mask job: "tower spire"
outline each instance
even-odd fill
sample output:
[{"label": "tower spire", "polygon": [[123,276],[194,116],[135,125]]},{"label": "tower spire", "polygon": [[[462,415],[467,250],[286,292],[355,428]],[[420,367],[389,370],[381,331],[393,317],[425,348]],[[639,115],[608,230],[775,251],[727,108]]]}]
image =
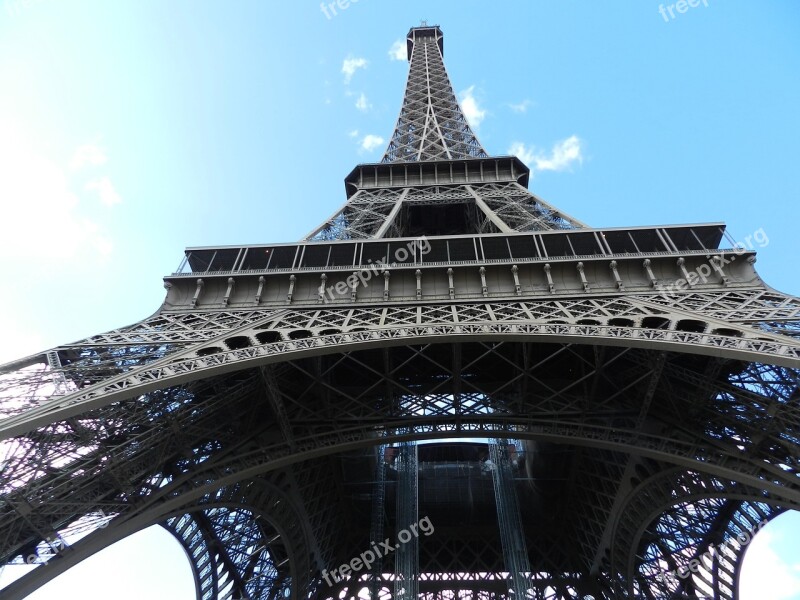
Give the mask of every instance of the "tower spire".
[{"label": "tower spire", "polygon": [[309,241],[523,232],[585,228],[583,223],[537,197],[527,189],[530,171],[518,158],[506,156],[489,157],[468,124],[455,95],[443,62],[443,34],[439,26],[424,26],[410,28],[407,38],[407,51],[410,67],[403,104],[393,134],[381,163],[360,165],[344,179],[349,199],[331,217],[304,238]]},{"label": "tower spire", "polygon": [[439,26],[427,26],[423,20],[423,26],[411,28],[407,36],[408,59],[410,66],[403,105],[393,134],[381,162],[400,162],[474,158],[481,158],[487,155],[465,117],[455,95],[443,62],[443,34]]}]

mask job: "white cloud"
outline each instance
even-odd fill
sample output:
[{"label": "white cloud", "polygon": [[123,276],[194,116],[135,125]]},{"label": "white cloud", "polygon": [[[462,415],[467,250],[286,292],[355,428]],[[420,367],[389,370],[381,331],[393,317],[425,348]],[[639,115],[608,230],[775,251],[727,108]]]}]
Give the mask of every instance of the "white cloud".
[{"label": "white cloud", "polygon": [[573,135],[555,144],[549,157],[541,156],[537,157],[535,163],[536,169],[540,171],[548,170],[559,171],[569,168],[575,162],[581,163],[583,159],[581,145],[581,141],[577,136]]},{"label": "white cloud", "polygon": [[525,99],[519,103],[509,103],[508,105],[510,109],[514,112],[519,113],[525,113],[529,108],[533,106],[533,102],[529,99]]},{"label": "white cloud", "polygon": [[[3,219],[0,219],[0,254],[6,258],[20,256],[28,260],[45,259],[49,261],[74,259],[79,254],[89,252],[94,255],[111,252],[112,246],[101,225],[92,219],[80,199],[84,190],[69,179],[70,169],[52,160],[33,142],[33,138],[13,124],[0,122],[0,195],[4,208]],[[94,164],[104,155],[79,149],[74,152],[74,157],[83,157],[74,164]]]},{"label": "white cloud", "polygon": [[508,150],[508,155],[517,156],[521,161],[527,165],[532,165],[535,159],[533,148],[527,148],[523,142],[513,142]]},{"label": "white cloud", "polygon": [[478,104],[477,100],[474,96],[474,90],[475,86],[473,85],[460,93],[459,98],[462,110],[471,127],[477,130],[479,128],[480,124],[487,114],[485,109],[481,109]]},{"label": "white cloud", "polygon": [[516,156],[531,168],[532,172],[543,171],[562,171],[571,167],[575,162],[582,163],[583,159],[581,139],[573,135],[566,139],[558,142],[553,147],[549,155],[542,152],[533,147],[526,147],[524,143],[514,141],[507,152]]},{"label": "white cloud", "polygon": [[382,137],[375,135],[371,134],[367,134],[361,141],[361,148],[364,150],[369,152],[383,145],[385,141]]},{"label": "white cloud", "polygon": [[356,138],[358,136],[359,132],[358,130],[353,130],[348,133],[348,136],[352,138]]},{"label": "white cloud", "polygon": [[369,102],[365,94],[362,92],[357,100],[355,104],[356,108],[361,111],[364,112],[368,111],[372,106]]},{"label": "white cloud", "polygon": [[70,165],[71,169],[79,169],[85,166],[97,166],[107,163],[107,156],[105,150],[101,147],[95,144],[85,144],[77,148],[74,153]]},{"label": "white cloud", "polygon": [[390,60],[402,61],[407,60],[407,43],[403,38],[394,42],[388,52]]},{"label": "white cloud", "polygon": [[349,57],[344,60],[341,70],[345,77],[345,83],[349,84],[353,76],[358,69],[366,68],[368,61],[364,58],[357,58]]},{"label": "white cloud", "polygon": [[100,201],[106,206],[111,206],[122,203],[122,200],[108,177],[101,177],[90,181],[86,184],[85,189],[91,191],[97,191]]},{"label": "white cloud", "polygon": [[[784,556],[775,550],[781,536],[784,532],[777,528],[770,527],[774,523],[770,523],[767,527],[760,531],[754,538],[747,550],[741,573],[739,595],[742,600],[761,600],[765,598],[772,600],[792,600],[797,598],[797,590],[800,590],[800,568],[795,557]],[[794,560],[793,565],[787,559]]]}]

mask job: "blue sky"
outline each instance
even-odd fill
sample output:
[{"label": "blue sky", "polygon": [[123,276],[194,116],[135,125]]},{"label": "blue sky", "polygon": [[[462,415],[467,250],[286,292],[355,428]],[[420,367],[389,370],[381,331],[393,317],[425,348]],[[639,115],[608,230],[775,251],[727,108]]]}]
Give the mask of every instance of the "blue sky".
[{"label": "blue sky", "polygon": [[[780,291],[800,294],[794,261],[800,246],[795,228],[800,190],[797,143],[800,138],[800,3],[708,0],[670,18],[667,1],[633,0],[614,2],[508,0],[502,3],[361,0],[326,16],[317,1],[254,2],[0,0],[0,262],[4,279],[0,303],[0,362],[142,319],[156,311],[165,294],[159,278],[177,268],[184,246],[293,241],[312,230],[344,201],[343,177],[358,163],[379,161],[399,111],[408,63],[392,59],[392,46],[423,19],[443,27],[447,70],[484,147],[492,154],[518,153],[534,170],[531,190],[594,227],[724,221],[739,240],[762,228],[770,240],[759,252],[758,272]],[[166,565],[183,560],[170,539],[132,539],[111,550],[115,558],[87,561],[80,598],[105,597],[109,577],[130,597],[183,598],[178,591],[137,592],[134,584],[161,587],[160,576],[136,560]],[[796,542],[800,522],[787,516],[756,539],[746,569],[775,587],[741,600],[800,598],[800,555]],[[51,584],[32,599],[70,597],[68,583]]]}]

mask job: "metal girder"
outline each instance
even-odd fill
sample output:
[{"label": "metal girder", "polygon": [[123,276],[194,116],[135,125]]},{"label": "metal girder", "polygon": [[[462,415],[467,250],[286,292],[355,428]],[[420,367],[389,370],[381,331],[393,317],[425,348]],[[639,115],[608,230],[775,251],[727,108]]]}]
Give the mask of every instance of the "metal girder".
[{"label": "metal girder", "polygon": [[[463,346],[458,354],[435,344],[392,352],[392,361],[381,357],[378,363],[366,353],[329,357],[322,363],[312,358],[288,363],[281,374],[284,417],[274,415],[274,400],[260,403],[268,413],[276,436],[272,442],[263,439],[252,452],[222,448],[194,466],[190,477],[173,476],[173,482],[152,487],[140,506],[111,502],[116,511],[143,511],[147,505],[157,506],[171,495],[170,489],[196,489],[199,484],[215,488],[236,480],[250,480],[258,470],[278,469],[304,456],[311,460],[322,452],[335,453],[361,444],[392,443],[403,435],[376,438],[375,432],[387,428],[414,431],[404,437],[490,436],[509,429],[519,438],[585,443],[617,452],[634,452],[652,459],[680,462],[680,457],[703,457],[682,464],[750,483],[752,490],[772,488],[782,505],[798,504],[798,497],[792,500],[790,480],[772,486],[781,468],[752,477],[765,449],[759,445],[751,463],[741,462],[738,449],[730,448],[730,455],[721,461],[712,453],[722,451],[716,440],[677,452],[681,439],[674,439],[657,454],[653,453],[655,437],[638,431],[634,408],[641,412],[644,406],[635,402],[640,390],[654,389],[650,379],[641,376],[653,369],[650,360],[640,357],[641,351],[622,348],[600,360],[592,348],[559,344],[537,359],[519,363],[515,344],[483,344]],[[758,412],[758,404],[778,394],[788,394],[781,405],[789,406],[791,378],[775,373],[744,371],[720,380],[714,387],[726,395],[742,389],[738,401]],[[220,414],[236,414],[236,396],[230,394],[230,382],[209,383],[209,390],[219,389],[220,409],[215,412],[211,396],[201,404],[192,405],[187,394],[186,416],[204,414],[208,424],[204,429],[177,423],[175,429],[190,433],[195,428],[200,436],[220,435]],[[595,390],[595,414],[585,414],[589,421],[603,415],[602,401],[609,402],[610,416],[617,419],[629,413],[631,431],[626,433],[612,420],[604,433],[601,428],[569,423],[569,415],[580,415],[584,390]],[[393,397],[415,397],[412,417],[392,416],[390,403],[375,402],[386,395],[387,385]],[[565,364],[584,365],[586,375],[557,383],[552,377],[557,364],[566,360]],[[674,371],[675,385],[694,386],[677,357],[666,359],[662,378]],[[518,389],[521,380],[527,381],[527,395],[537,398],[537,404],[504,401],[510,390]],[[257,369],[243,388],[264,397],[262,372]],[[280,421],[287,419],[302,433],[290,444],[281,431]],[[503,411],[516,410],[513,415],[475,410],[479,402],[494,407],[499,401]],[[331,499],[307,491],[300,495],[327,504]],[[61,511],[78,509],[52,501],[48,505]],[[252,393],[241,393],[242,407],[252,403]],[[417,383],[410,385],[409,377],[431,382],[422,390]],[[316,398],[332,393],[330,408]],[[241,440],[244,422],[261,421],[255,416],[236,426]],[[458,404],[452,395],[456,379],[460,388]],[[678,397],[680,392],[667,386],[665,396]],[[543,415],[558,415],[548,428]],[[787,419],[791,416],[772,410],[773,418]],[[196,447],[190,440],[179,440],[179,446]],[[324,432],[333,426],[340,430],[332,436]],[[114,407],[101,408],[110,415],[119,410]],[[354,429],[355,422],[375,423]],[[764,429],[755,421],[754,433]],[[335,407],[336,414],[326,414],[327,409]],[[323,516],[330,526],[337,521]],[[782,464],[790,457],[774,458]],[[165,397],[165,402],[175,397],[173,392]],[[752,387],[759,380],[760,393]],[[640,381],[631,389],[628,381]],[[785,426],[771,436],[780,436]],[[457,364],[460,377],[453,376]],[[664,406],[658,395],[659,411]],[[498,377],[501,368],[509,371]],[[680,413],[682,405],[671,410]]]},{"label": "metal girder", "polygon": [[[618,564],[611,569],[623,575],[616,583],[622,586],[617,592],[625,597],[636,594],[635,589],[647,590],[647,597],[668,599],[677,594],[690,594],[690,598],[709,596],[721,600],[736,600],[736,590],[743,554],[751,538],[772,518],[783,512],[782,508],[758,490],[696,472],[685,472],[671,469],[654,474],[638,482],[625,507],[615,520],[615,546],[610,561],[620,560],[628,564]],[[735,539],[741,534],[747,534],[747,538]]]},{"label": "metal girder", "polygon": [[502,544],[505,567],[509,574],[508,592],[516,598],[525,598],[529,596],[529,588],[533,587],[531,580],[531,568],[529,560],[512,470],[511,460],[508,454],[509,445],[508,440],[496,439],[489,444],[490,456],[500,534]]},{"label": "metal girder", "polygon": [[[418,536],[411,533],[411,528],[419,522],[418,501],[418,464],[417,445],[412,441],[405,441],[399,445],[397,491],[396,496],[397,528],[396,537],[398,541],[395,551],[395,577],[393,598],[404,600],[414,600],[418,598],[419,559]],[[401,537],[404,532],[408,540]]]},{"label": "metal girder", "polygon": [[245,483],[220,488],[190,500],[174,497],[171,503],[155,509],[120,515],[105,527],[95,528],[94,532],[70,545],[65,551],[24,577],[4,588],[3,597],[12,600],[23,598],[45,583],[96,552],[152,524],[160,523],[175,536],[186,550],[198,587],[198,600],[257,598],[273,599],[287,589],[306,588],[309,584],[308,541],[306,524],[298,515],[292,502],[280,488],[282,479],[280,475],[268,478],[254,478]]},{"label": "metal girder", "polygon": [[400,185],[359,189],[328,219],[303,239],[309,241],[354,240],[376,238],[402,238],[413,234],[408,228],[407,211],[423,207],[459,206],[465,210],[473,207],[475,216],[483,216],[456,234],[469,234],[531,232],[557,230],[574,230],[587,227],[582,222],[557,209],[528,190],[515,180],[461,185],[443,182],[439,185],[409,187]]},{"label": "metal girder", "polygon": [[442,43],[442,31],[437,27],[424,28],[412,28],[408,35],[410,67],[406,90],[398,121],[382,162],[395,162],[484,157],[488,156],[468,124],[459,106],[443,62]]},{"label": "metal girder", "polygon": [[[54,372],[44,368],[32,371],[24,369],[9,373],[3,383],[6,387],[6,401],[0,405],[8,416],[0,425],[0,436],[7,437],[54,420],[69,417],[91,408],[169,386],[209,376],[308,355],[322,354],[363,347],[382,347],[397,344],[421,343],[445,336],[452,340],[534,338],[543,342],[562,341],[655,348],[762,362],[790,367],[800,365],[800,343],[789,337],[767,333],[748,324],[740,324],[674,307],[664,312],[651,297],[603,297],[595,298],[566,298],[548,303],[524,301],[441,305],[429,304],[389,310],[383,306],[284,311],[241,325],[213,339],[166,355],[148,350],[124,368],[103,366],[105,377],[95,384],[98,367],[92,362]],[[66,377],[78,390],[64,396],[54,394],[54,375]],[[704,322],[702,331],[677,329],[684,321],[693,324]]]}]

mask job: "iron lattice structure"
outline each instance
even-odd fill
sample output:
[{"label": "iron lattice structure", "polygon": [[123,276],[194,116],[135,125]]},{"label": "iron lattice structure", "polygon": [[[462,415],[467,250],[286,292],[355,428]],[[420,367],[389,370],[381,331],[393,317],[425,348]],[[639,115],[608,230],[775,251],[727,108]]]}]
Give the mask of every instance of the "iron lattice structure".
[{"label": "iron lattice structure", "polygon": [[[346,204],[301,243],[188,249],[180,271],[166,277],[167,297],[157,314],[138,323],[9,363],[0,369],[0,494],[0,555],[4,563],[45,562],[2,592],[3,598],[18,599],[105,546],[158,523],[180,540],[192,565],[199,599],[410,597],[429,599],[734,599],[746,544],[759,526],[783,511],[800,507],[798,373],[800,366],[800,300],[769,288],[756,274],[754,252],[728,243],[723,224],[593,229],[563,213],[526,190],[530,171],[515,157],[489,157],[464,119],[444,68],[442,31],[425,25],[408,32],[410,75],[398,123],[382,162],[358,166],[346,179]],[[394,549],[368,566],[365,552],[383,542]]]}]

